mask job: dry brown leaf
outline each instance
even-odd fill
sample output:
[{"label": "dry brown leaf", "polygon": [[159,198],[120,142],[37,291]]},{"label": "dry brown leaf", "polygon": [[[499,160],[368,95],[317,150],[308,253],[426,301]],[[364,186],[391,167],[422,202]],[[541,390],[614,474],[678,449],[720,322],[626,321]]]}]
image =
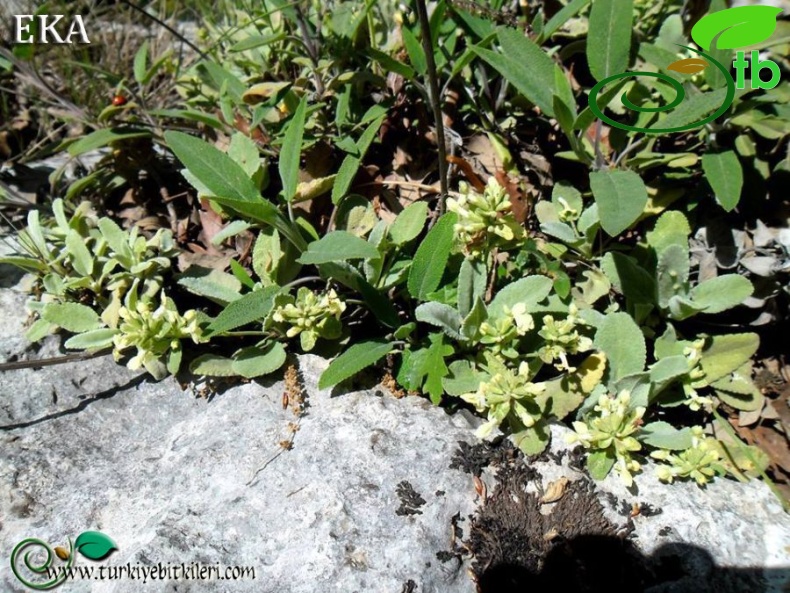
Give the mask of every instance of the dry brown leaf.
[{"label": "dry brown leaf", "polygon": [[541,498],[542,503],[552,503],[561,499],[565,492],[567,486],[569,482],[568,478],[563,476],[549,484],[544,494]]},{"label": "dry brown leaf", "polygon": [[503,186],[508,194],[511,205],[511,209],[514,216],[518,222],[523,224],[527,219],[531,212],[531,206],[530,202],[521,189],[518,182],[513,180],[502,170],[495,171],[495,177],[499,184]]},{"label": "dry brown leaf", "polygon": [[700,58],[688,58],[674,62],[667,67],[668,70],[674,71],[685,74],[694,74],[700,72],[706,68],[709,64],[707,61]]},{"label": "dry brown leaf", "polygon": [[755,444],[766,453],[768,454],[773,464],[781,468],[786,472],[790,472],[790,448],[788,445],[788,440],[781,434],[775,430],[767,426],[760,426],[752,430],[755,438]]}]

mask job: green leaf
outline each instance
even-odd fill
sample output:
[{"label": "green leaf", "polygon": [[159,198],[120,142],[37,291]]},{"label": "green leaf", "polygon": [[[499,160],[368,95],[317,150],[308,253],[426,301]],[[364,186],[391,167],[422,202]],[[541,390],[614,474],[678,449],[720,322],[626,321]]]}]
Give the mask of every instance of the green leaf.
[{"label": "green leaf", "polygon": [[326,370],[321,374],[318,386],[320,390],[331,387],[356,374],[363,369],[375,363],[389,353],[394,347],[392,343],[385,341],[375,340],[355,344],[331,362]]},{"label": "green leaf", "polygon": [[649,130],[672,130],[686,126],[699,121],[709,114],[722,106],[726,100],[728,88],[722,88],[712,92],[699,93],[687,98],[676,108],[671,111],[665,118],[661,119],[655,124]]},{"label": "green leaf", "polygon": [[356,151],[352,154],[346,155],[338,171],[332,190],[331,200],[334,204],[338,204],[343,197],[347,194],[356,175],[362,160],[375,137],[384,120],[385,114],[373,120],[361,135],[355,147]]},{"label": "green leaf", "polygon": [[286,359],[286,350],[280,342],[275,342],[265,348],[255,347],[250,347],[244,348],[235,353],[233,357],[232,368],[235,374],[247,378],[253,378],[269,374],[279,369],[284,363]]},{"label": "green leaf", "polygon": [[424,76],[427,70],[427,65],[426,56],[421,43],[410,29],[405,26],[401,28],[401,32],[404,45],[409,56],[409,60],[417,73]]},{"label": "green leaf", "polygon": [[667,422],[661,421],[656,421],[648,424],[642,427],[638,436],[639,440],[644,443],[657,448],[672,450],[685,450],[691,448],[692,444],[692,433],[689,428],[677,429]]},{"label": "green leaf", "polygon": [[86,246],[84,238],[74,229],[69,229],[66,236],[65,245],[71,259],[72,266],[81,276],[91,276],[94,260],[94,258]]},{"label": "green leaf", "polygon": [[702,369],[705,373],[705,384],[710,384],[735,371],[755,354],[759,346],[759,336],[754,333],[743,333],[714,336],[708,348],[703,351],[700,363]]},{"label": "green leaf", "polygon": [[233,367],[234,362],[233,359],[211,354],[204,354],[194,359],[190,365],[190,372],[199,376],[214,376],[227,377],[236,376],[236,372]]},{"label": "green leaf", "polygon": [[487,281],[487,273],[485,264],[481,260],[465,258],[460,269],[458,283],[458,295],[457,306],[461,317],[466,317],[469,313],[477,300],[484,295]]},{"label": "green leaf", "polygon": [[546,429],[545,423],[541,421],[531,427],[515,432],[510,436],[510,440],[527,456],[533,456],[538,455],[545,450],[550,440],[550,433]]},{"label": "green leaf", "polygon": [[26,256],[7,256],[5,257],[0,257],[0,265],[12,265],[21,269],[27,272],[43,274],[47,272],[48,268],[41,260]]},{"label": "green leaf", "polygon": [[455,237],[454,226],[458,217],[453,213],[445,213],[436,223],[428,233],[416,251],[412,265],[410,269],[407,284],[408,290],[412,297],[422,300],[427,300],[427,295],[437,289],[444,273],[448,259],[453,247]]},{"label": "green leaf", "polygon": [[666,383],[685,375],[689,372],[689,363],[685,356],[679,355],[673,355],[661,359],[651,366],[649,371],[650,381],[655,384],[659,384]]},{"label": "green leaf", "polygon": [[213,269],[202,268],[197,266],[193,266],[186,270],[178,280],[178,284],[193,294],[205,297],[221,305],[225,305],[241,298],[240,292],[241,284],[235,276]]},{"label": "green leaf", "polygon": [[240,132],[235,132],[232,137],[226,154],[233,160],[240,165],[247,175],[252,179],[261,167],[261,160],[258,148],[254,141],[246,135]]},{"label": "green leaf", "polygon": [[478,296],[472,309],[463,319],[461,327],[461,334],[468,340],[475,340],[478,336],[479,329],[483,322],[487,320],[488,316],[487,309],[481,296]]},{"label": "green leaf", "polygon": [[414,202],[407,207],[400,213],[392,224],[389,229],[389,233],[393,243],[399,246],[404,245],[418,236],[424,227],[428,214],[428,205],[424,202]]},{"label": "green leaf", "polygon": [[101,232],[102,236],[107,242],[111,249],[122,258],[128,259],[131,264],[134,257],[129,242],[130,235],[122,229],[112,220],[106,217],[103,217],[98,220],[98,226]]},{"label": "green leaf", "polygon": [[251,292],[232,302],[219,314],[209,326],[208,329],[211,334],[219,334],[258,321],[263,321],[272,309],[275,295],[279,293],[279,287],[269,286],[261,290]]},{"label": "green leaf", "polygon": [[754,288],[751,282],[746,278],[737,274],[727,274],[703,282],[692,289],[690,295],[695,304],[706,308],[702,311],[707,314],[718,313],[736,306],[740,304],[753,293]]},{"label": "green leaf", "polygon": [[286,200],[291,201],[295,195],[298,182],[302,143],[303,139],[307,104],[307,99],[303,96],[289,124],[283,140],[282,148],[279,156],[278,167],[283,186],[283,193]]},{"label": "green leaf", "polygon": [[561,27],[588,5],[591,0],[571,0],[550,19],[544,26],[539,36],[539,44],[548,39]]},{"label": "green leaf", "polygon": [[[494,68],[521,93],[550,117],[554,117],[555,71],[558,67],[544,51],[519,31],[511,29],[500,29],[497,34],[502,48],[502,54],[477,46],[473,46],[469,48]],[[565,103],[571,104],[572,100]]]},{"label": "green leaf", "polygon": [[379,257],[379,253],[375,246],[365,240],[346,231],[334,231],[327,234],[318,241],[311,242],[297,261],[303,264],[322,264],[332,262],[340,262],[352,259],[366,259]]},{"label": "green leaf", "polygon": [[587,458],[587,466],[590,476],[596,480],[603,480],[610,472],[616,460],[613,451],[608,450],[597,450],[590,453]]},{"label": "green leaf", "polygon": [[602,269],[613,286],[623,294],[626,298],[635,303],[654,303],[656,299],[656,280],[630,257],[617,252],[607,252],[601,260]]},{"label": "green leaf", "polygon": [[539,303],[548,297],[553,284],[551,279],[545,276],[533,275],[515,281],[498,291],[488,307],[489,317],[494,318],[503,316],[505,306],[511,309],[518,303],[525,303],[527,312],[533,312]]},{"label": "green leaf", "polygon": [[133,70],[135,81],[142,85],[145,78],[147,68],[149,43],[147,38],[142,44],[136,53],[133,62]]},{"label": "green leaf", "polygon": [[331,199],[334,204],[338,204],[340,201],[348,192],[358,171],[362,159],[352,155],[346,155],[339,169],[333,186]]},{"label": "green leaf", "polygon": [[105,348],[112,346],[113,342],[113,337],[118,334],[118,330],[109,328],[102,328],[84,332],[73,336],[66,341],[64,345],[67,349],[89,350],[93,350]]},{"label": "green leaf", "polygon": [[258,189],[242,167],[226,154],[217,149],[209,143],[180,132],[170,131],[164,133],[166,142],[176,156],[196,179],[213,193],[211,199],[257,221],[262,221],[275,227],[300,250],[304,249],[305,241],[296,229],[272,203],[261,197]]},{"label": "green leaf", "polygon": [[633,26],[633,0],[594,0],[589,18],[589,33],[587,38],[586,51],[587,59],[592,75],[599,81],[625,71],[629,62],[629,56]]},{"label": "green leaf", "polygon": [[645,339],[641,331],[629,314],[620,312],[607,315],[599,326],[595,338],[595,344],[597,348],[605,353],[609,364],[610,378],[612,382],[629,375],[641,372],[645,368],[646,356],[646,346]]},{"label": "green leaf", "polygon": [[449,356],[453,354],[452,347],[444,345],[442,334],[433,334],[431,337],[431,344],[427,351],[423,364],[423,368],[426,379],[423,386],[424,391],[428,393],[432,403],[439,406],[444,393],[443,380],[449,371],[444,361],[445,356]]},{"label": "green leaf", "polygon": [[724,403],[739,410],[746,411],[756,411],[761,409],[764,404],[765,397],[752,381],[752,364],[749,360],[732,373],[712,383],[711,386],[716,392],[717,397]]},{"label": "green leaf", "polygon": [[419,321],[439,327],[450,337],[457,340],[463,340],[460,330],[462,319],[457,310],[448,305],[437,302],[428,302],[418,306],[415,311],[415,318]]},{"label": "green leaf", "polygon": [[62,328],[70,332],[76,333],[80,333],[101,328],[103,324],[98,314],[92,309],[84,305],[77,303],[48,303],[43,308],[41,312],[41,317],[45,320]]},{"label": "green leaf", "polygon": [[111,551],[118,549],[114,541],[106,535],[100,532],[94,531],[87,531],[80,534],[77,538],[74,544],[74,549],[89,559],[96,560],[100,560],[108,556]]},{"label": "green leaf", "polygon": [[647,240],[649,245],[659,254],[665,249],[671,245],[677,245],[687,250],[688,248],[688,238],[691,234],[691,230],[687,218],[681,212],[675,211],[666,211],[658,218],[652,231],[647,231]]},{"label": "green leaf", "polygon": [[468,393],[477,391],[481,381],[481,373],[476,372],[470,362],[466,360],[457,360],[450,364],[447,374],[442,381],[443,388],[448,395],[459,396]]},{"label": "green leaf", "polygon": [[396,328],[400,325],[400,320],[397,312],[391,300],[379,290],[374,287],[364,279],[359,279],[357,289],[360,293],[365,303],[378,321],[389,328]]},{"label": "green leaf", "polygon": [[694,42],[706,50],[710,50],[717,35],[722,34],[716,41],[715,47],[719,49],[734,49],[759,43],[768,39],[773,33],[777,25],[776,18],[783,9],[770,6],[741,6],[708,14],[697,22],[690,32]]},{"label": "green leaf", "polygon": [[90,133],[68,146],[68,153],[73,157],[107,146],[113,142],[137,138],[151,138],[151,132],[147,130],[141,130],[130,128],[117,127],[100,129]]},{"label": "green leaf", "polygon": [[713,190],[718,203],[728,212],[737,206],[740,199],[744,181],[742,168],[739,159],[734,151],[727,151],[719,153],[707,153],[702,156],[702,166],[706,179]]},{"label": "green leaf", "polygon": [[682,296],[686,294],[690,270],[690,262],[688,248],[673,244],[664,249],[659,256],[656,269],[658,297],[658,303],[663,308],[667,308],[671,299],[676,296]]},{"label": "green leaf", "polygon": [[568,376],[562,377],[545,382],[545,390],[539,397],[546,400],[547,413],[560,419],[564,418],[577,409],[581,405],[585,398],[585,394],[582,390],[578,381],[571,381]]},{"label": "green leaf", "polygon": [[598,208],[598,212],[602,228],[611,236],[615,236],[624,231],[641,216],[648,202],[647,190],[641,178],[635,173],[631,171],[598,171],[590,174],[590,182],[593,195]]}]

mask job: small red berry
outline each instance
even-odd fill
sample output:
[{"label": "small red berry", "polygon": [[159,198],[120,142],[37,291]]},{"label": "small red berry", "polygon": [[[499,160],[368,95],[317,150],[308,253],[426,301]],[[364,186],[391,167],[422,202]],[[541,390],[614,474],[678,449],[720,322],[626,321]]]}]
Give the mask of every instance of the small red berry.
[{"label": "small red berry", "polygon": [[115,106],[122,106],[126,104],[127,102],[127,98],[122,95],[118,94],[113,97],[112,101],[112,105]]}]

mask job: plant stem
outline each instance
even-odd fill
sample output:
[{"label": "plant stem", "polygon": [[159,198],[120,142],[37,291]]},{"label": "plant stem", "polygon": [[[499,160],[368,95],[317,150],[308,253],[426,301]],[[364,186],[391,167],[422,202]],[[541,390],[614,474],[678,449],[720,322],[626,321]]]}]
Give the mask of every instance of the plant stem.
[{"label": "plant stem", "polygon": [[427,70],[430,94],[430,100],[436,129],[439,161],[438,165],[439,171],[441,193],[438,212],[440,216],[444,213],[445,201],[448,191],[446,151],[443,117],[441,106],[441,99],[435,61],[430,25],[425,0],[416,0],[418,16],[421,26],[423,48],[426,56]]},{"label": "plant stem", "polygon": [[[775,484],[752,456],[748,447],[736,433],[733,428],[726,419],[722,417],[714,406],[712,413],[722,429],[732,438],[735,444],[740,447],[744,455],[747,459],[755,468],[771,491],[777,498],[786,513],[790,513],[790,502],[784,497]],[[738,469],[733,459],[729,461]],[[726,445],[724,449],[726,453]]]},{"label": "plant stem", "polygon": [[127,0],[121,0],[122,3],[150,19],[168,31],[175,36],[182,42],[187,45],[205,60],[209,60],[209,56],[178,31],[160,19],[146,11],[134,3]]},{"label": "plant stem", "polygon": [[72,354],[36,360],[18,361],[4,363],[0,363],[0,372],[30,368],[36,368],[56,365],[79,361],[107,355],[111,353],[112,349],[104,349],[96,351]]}]

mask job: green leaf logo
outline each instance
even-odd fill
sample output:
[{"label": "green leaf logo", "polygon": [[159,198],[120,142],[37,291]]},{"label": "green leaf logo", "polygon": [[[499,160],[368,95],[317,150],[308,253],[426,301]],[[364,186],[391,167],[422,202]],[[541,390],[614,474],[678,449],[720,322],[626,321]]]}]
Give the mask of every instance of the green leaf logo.
[{"label": "green leaf logo", "polygon": [[717,49],[733,49],[759,43],[769,38],[777,27],[776,17],[783,9],[770,6],[742,6],[709,14],[704,17],[692,28],[691,35],[694,41],[705,50],[710,50],[714,44]]},{"label": "green leaf logo", "polygon": [[103,533],[95,531],[87,531],[80,534],[77,538],[74,545],[75,549],[80,552],[83,556],[93,560],[100,560],[109,555],[112,550],[119,549],[114,541]]}]

